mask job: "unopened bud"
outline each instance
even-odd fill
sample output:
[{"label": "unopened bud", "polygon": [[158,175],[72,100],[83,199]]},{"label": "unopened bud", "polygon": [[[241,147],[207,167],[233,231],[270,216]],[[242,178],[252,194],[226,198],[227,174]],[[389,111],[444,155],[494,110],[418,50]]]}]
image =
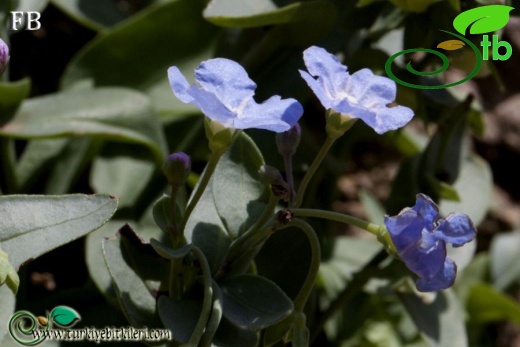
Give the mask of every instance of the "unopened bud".
[{"label": "unopened bud", "polygon": [[48,325],[48,319],[44,317],[40,316],[38,316],[37,319],[40,325],[44,327]]},{"label": "unopened bud", "polygon": [[267,165],[263,165],[258,172],[261,180],[268,184],[270,184],[273,195],[283,201],[288,202],[290,197],[290,191],[289,186],[282,176],[280,172],[276,168]]},{"label": "unopened bud", "polygon": [[179,187],[185,183],[191,171],[191,160],[189,156],[183,152],[174,152],[167,157],[165,163],[163,170],[166,177],[168,181],[171,186]]},{"label": "unopened bud", "polygon": [[287,131],[281,133],[277,133],[276,138],[276,142],[278,149],[279,153],[283,156],[291,156],[295,153],[300,142],[301,136],[301,127],[297,122],[292,128]]},{"label": "unopened bud", "polygon": [[0,75],[3,73],[9,61],[10,57],[9,53],[9,49],[5,42],[0,38]]}]

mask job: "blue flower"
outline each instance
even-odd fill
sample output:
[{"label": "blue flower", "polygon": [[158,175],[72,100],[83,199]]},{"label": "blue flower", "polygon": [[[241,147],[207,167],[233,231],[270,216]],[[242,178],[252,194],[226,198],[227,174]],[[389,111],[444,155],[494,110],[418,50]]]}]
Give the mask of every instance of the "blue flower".
[{"label": "blue flower", "polygon": [[476,230],[471,221],[467,215],[457,213],[451,214],[445,219],[440,218],[438,207],[430,198],[422,194],[418,194],[415,206],[411,208],[405,208],[397,216],[385,217],[385,224],[399,256],[410,270],[419,277],[416,285],[418,290],[424,292],[445,289],[453,285],[457,270],[456,265],[447,255],[446,244],[451,243],[454,247],[459,247],[475,238]]},{"label": "blue flower", "polygon": [[[301,75],[326,109],[331,109],[341,114],[345,114],[353,118],[359,118],[380,134],[402,127],[412,119],[414,112],[409,108],[403,106],[387,107],[387,105],[395,101],[396,93],[396,83],[388,78],[375,75],[368,69],[363,69],[351,75],[347,71],[347,67],[341,64],[337,58],[320,47],[313,46],[304,51],[304,61],[309,73],[300,70]],[[319,77],[314,80],[313,76]]]},{"label": "blue flower", "polygon": [[253,97],[255,93],[256,85],[248,76],[243,67],[232,60],[221,58],[214,58],[201,63],[195,70],[195,84],[190,85],[177,67],[173,66],[168,69],[169,80],[174,93],[182,102],[195,104],[207,117],[222,124],[226,127],[240,129],[253,128],[264,129],[279,132],[287,131],[297,122],[303,113],[303,108],[299,102],[293,99],[283,99],[279,96],[274,96],[260,104],[256,103]]}]

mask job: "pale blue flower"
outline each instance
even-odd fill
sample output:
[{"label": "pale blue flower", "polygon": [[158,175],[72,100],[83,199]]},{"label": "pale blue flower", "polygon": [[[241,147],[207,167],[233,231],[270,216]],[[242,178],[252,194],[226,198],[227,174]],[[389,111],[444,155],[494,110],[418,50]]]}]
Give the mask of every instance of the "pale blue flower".
[{"label": "pale blue flower", "polygon": [[283,99],[279,96],[274,96],[259,105],[253,98],[255,93],[256,85],[248,76],[243,67],[234,61],[223,58],[214,58],[201,63],[195,70],[195,84],[190,85],[177,67],[170,67],[168,71],[169,80],[174,93],[182,102],[195,104],[207,117],[222,124],[227,127],[240,129],[253,128],[264,129],[279,132],[287,131],[297,122],[303,113],[303,109],[300,103],[293,99]]},{"label": "pale blue flower", "polygon": [[[395,101],[396,93],[396,83],[388,78],[375,75],[368,69],[363,69],[351,75],[347,72],[347,67],[341,64],[337,58],[320,47],[313,46],[304,51],[304,61],[309,73],[300,70],[301,75],[326,109],[331,109],[341,114],[345,114],[353,118],[359,118],[380,134],[402,127],[412,119],[414,112],[409,108],[403,106],[387,107],[387,105]],[[319,77],[316,80],[313,76]]]},{"label": "pale blue flower", "polygon": [[445,219],[440,218],[438,207],[430,198],[423,194],[418,194],[415,206],[411,208],[405,208],[397,216],[385,217],[385,224],[399,256],[410,270],[416,274],[419,278],[416,284],[418,290],[425,292],[445,289],[453,285],[456,276],[457,266],[447,255],[446,244],[451,243],[455,247],[459,247],[475,238],[476,230],[467,215],[457,213],[451,214]]}]

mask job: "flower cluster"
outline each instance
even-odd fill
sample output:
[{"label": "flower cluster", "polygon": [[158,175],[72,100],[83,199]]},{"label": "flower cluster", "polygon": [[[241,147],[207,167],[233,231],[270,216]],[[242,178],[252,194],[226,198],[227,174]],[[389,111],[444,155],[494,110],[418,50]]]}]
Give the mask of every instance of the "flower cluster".
[{"label": "flower cluster", "polygon": [[397,216],[385,217],[385,224],[399,256],[410,270],[419,277],[416,285],[418,290],[424,292],[445,289],[451,286],[455,279],[457,270],[456,265],[447,255],[446,244],[449,243],[458,248],[476,237],[476,229],[467,215],[456,213],[450,215],[445,219],[440,218],[438,207],[430,198],[422,194],[418,194],[415,205],[411,208],[405,208]]},{"label": "flower cluster", "polygon": [[[256,85],[249,77],[241,65],[231,60],[223,58],[214,58],[201,63],[195,70],[195,84],[190,85],[177,67],[170,67],[168,71],[169,80],[174,93],[182,102],[195,104],[207,117],[222,124],[226,127],[239,129],[254,128],[265,129],[277,132],[287,131],[302,117],[303,109],[300,103],[293,99],[282,99],[278,96],[274,96],[261,104],[256,103],[253,98]],[[325,107],[338,113],[361,119],[379,134],[400,128],[410,121],[414,114],[412,110],[404,106],[386,107],[396,99],[396,84],[389,78],[374,75],[369,69],[363,69],[351,75],[347,72],[347,67],[341,64],[336,57],[320,47],[313,46],[304,51],[304,60],[309,72],[300,71],[301,75]],[[311,77],[318,76],[318,80]]]}]

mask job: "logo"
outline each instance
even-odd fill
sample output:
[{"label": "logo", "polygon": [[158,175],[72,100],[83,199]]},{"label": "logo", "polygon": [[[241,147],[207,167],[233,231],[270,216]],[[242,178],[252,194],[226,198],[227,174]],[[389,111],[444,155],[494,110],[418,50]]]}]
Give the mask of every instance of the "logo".
[{"label": "logo", "polygon": [[114,327],[97,328],[93,327],[89,327],[77,329],[69,329],[81,320],[80,314],[68,306],[57,306],[46,317],[40,316],[37,317],[30,312],[26,311],[19,311],[14,314],[9,321],[9,332],[11,337],[22,346],[35,346],[46,340],[63,341],[92,341],[98,343],[103,342],[120,341],[143,341],[154,342],[166,340],[167,341],[172,341],[172,332],[168,329],[150,329],[146,328],[138,329],[131,327],[118,328]]},{"label": "logo", "polygon": [[75,325],[81,318],[79,314],[72,308],[65,306],[56,307],[45,317],[40,316],[36,317],[30,311],[18,311],[12,316],[9,322],[9,332],[12,338],[21,345],[28,346],[34,346],[44,341],[49,334],[44,333],[50,331],[54,324],[61,328],[69,328]]},{"label": "logo", "polygon": [[10,30],[17,31],[19,26],[25,28],[25,30],[30,30],[32,31],[41,29],[41,24],[39,21],[41,14],[35,11],[26,11],[28,12],[20,11],[11,11],[11,23]]},{"label": "logo", "polygon": [[[455,30],[460,34],[444,30],[439,30],[457,38],[437,44],[437,48],[450,51],[462,48],[466,45],[471,48],[476,57],[476,62],[474,67],[470,74],[462,80],[448,84],[428,86],[410,83],[402,80],[396,76],[392,71],[392,63],[395,59],[404,54],[420,52],[430,53],[439,57],[442,61],[442,65],[438,70],[425,72],[414,69],[409,61],[406,67],[407,71],[418,76],[430,76],[439,74],[447,70],[449,63],[448,57],[444,54],[436,50],[425,48],[407,49],[391,56],[387,61],[385,65],[385,70],[388,76],[396,82],[405,86],[418,89],[439,89],[451,87],[466,82],[478,74],[484,60],[489,60],[490,47],[492,59],[504,61],[510,58],[512,53],[512,47],[508,42],[500,41],[498,35],[492,35],[491,41],[488,35],[483,35],[480,45],[483,50],[482,54],[477,46],[465,37],[466,33],[477,35],[493,32],[502,28],[506,25],[509,20],[509,12],[515,8],[503,5],[489,5],[472,9],[461,13],[454,19],[453,24]],[[504,48],[501,53],[499,48]]]}]

